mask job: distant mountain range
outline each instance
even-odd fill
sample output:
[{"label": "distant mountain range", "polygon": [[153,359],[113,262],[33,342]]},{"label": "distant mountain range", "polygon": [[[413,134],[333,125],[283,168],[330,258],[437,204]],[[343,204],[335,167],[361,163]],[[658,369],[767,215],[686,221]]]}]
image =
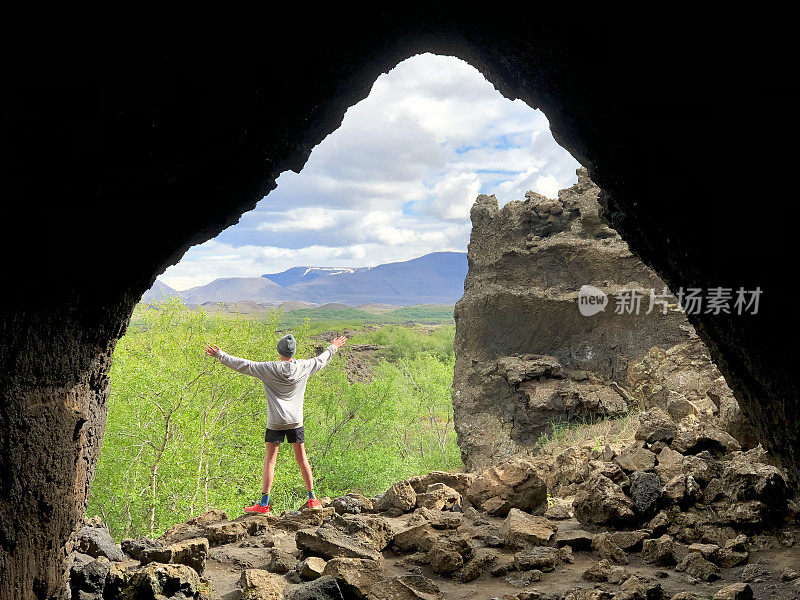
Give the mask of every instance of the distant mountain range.
[{"label": "distant mountain range", "polygon": [[238,277],[217,279],[208,284],[183,291],[174,290],[159,280],[141,298],[146,302],[173,296],[181,298],[185,303],[195,305],[207,303],[248,301],[264,304],[277,305],[287,302],[300,302],[312,305],[339,303],[352,306],[375,303],[402,306],[421,304],[454,304],[462,295],[467,269],[466,252],[436,252],[408,261],[383,264],[373,267],[341,268],[319,267],[294,267],[280,273],[266,274],[260,277]]}]

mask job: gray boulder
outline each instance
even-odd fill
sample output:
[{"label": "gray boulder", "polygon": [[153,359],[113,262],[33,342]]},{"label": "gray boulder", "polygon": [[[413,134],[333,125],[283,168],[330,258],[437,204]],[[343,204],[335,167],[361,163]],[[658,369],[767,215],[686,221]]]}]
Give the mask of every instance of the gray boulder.
[{"label": "gray boulder", "polygon": [[96,558],[102,556],[114,561],[120,561],[124,560],[125,556],[121,549],[113,540],[108,529],[101,527],[94,527],[86,526],[81,529],[78,535],[76,542],[76,550]]}]

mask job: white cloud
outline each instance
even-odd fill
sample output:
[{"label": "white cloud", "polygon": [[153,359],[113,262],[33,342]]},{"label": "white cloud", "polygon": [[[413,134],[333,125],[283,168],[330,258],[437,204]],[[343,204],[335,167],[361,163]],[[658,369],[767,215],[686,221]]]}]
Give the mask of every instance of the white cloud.
[{"label": "white cloud", "polygon": [[445,220],[465,220],[469,218],[470,209],[481,188],[480,178],[473,172],[462,172],[455,174],[449,174],[435,184],[432,189],[433,200],[430,204],[430,211],[435,215]]},{"label": "white cloud", "polygon": [[577,162],[553,140],[545,115],[516,100],[505,99],[472,66],[455,58],[425,54],[408,59],[376,81],[368,97],[348,110],[341,126],[314,149],[301,174],[286,172],[277,179],[278,187],[241,218],[239,224],[223,232],[216,239],[189,250],[180,263],[165,271],[162,280],[180,289],[225,276],[255,276],[300,265],[331,266],[361,266],[408,259],[438,250],[466,250],[470,230],[469,211],[478,193],[496,194],[501,204],[522,198],[531,189],[551,197],[574,182]]},{"label": "white cloud", "polygon": [[269,231],[273,232],[286,231],[319,230],[334,227],[339,219],[339,211],[318,207],[301,207],[281,213],[273,213],[273,218],[262,223],[255,228],[260,231]]}]

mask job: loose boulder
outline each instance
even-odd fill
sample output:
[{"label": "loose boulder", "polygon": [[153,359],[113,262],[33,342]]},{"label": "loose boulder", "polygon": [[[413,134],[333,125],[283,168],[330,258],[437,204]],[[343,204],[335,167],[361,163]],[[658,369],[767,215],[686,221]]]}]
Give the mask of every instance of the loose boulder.
[{"label": "loose boulder", "polygon": [[105,557],[112,561],[122,561],[125,557],[121,549],[113,540],[108,529],[104,527],[99,527],[85,526],[80,531],[77,537],[76,544],[76,550],[95,558],[100,557]]},{"label": "loose boulder", "polygon": [[662,490],[660,477],[656,473],[636,472],[631,475],[630,493],[636,514],[641,518],[650,518],[655,515]]},{"label": "loose boulder", "polygon": [[635,439],[650,443],[654,443],[659,441],[670,442],[674,439],[677,431],[677,427],[675,423],[665,411],[658,407],[653,407],[639,414],[638,419],[638,426],[634,435]]},{"label": "loose boulder", "polygon": [[635,517],[632,501],[624,493],[621,487],[599,473],[594,473],[580,488],[573,503],[576,518],[582,523],[587,524],[610,525],[624,526],[634,521]]},{"label": "loose boulder", "polygon": [[406,481],[401,481],[392,485],[382,496],[375,506],[377,510],[386,512],[393,516],[397,516],[410,511],[416,506],[416,493],[411,485]]},{"label": "loose boulder", "polygon": [[323,557],[327,559],[340,558],[356,558],[381,561],[382,557],[379,551],[373,547],[369,547],[355,540],[350,536],[327,524],[314,529],[302,529],[296,532],[296,544],[299,549],[306,553]]},{"label": "loose boulder", "polygon": [[288,600],[343,600],[344,597],[337,581],[330,577],[321,577],[296,589],[288,596]]},{"label": "loose boulder", "polygon": [[513,507],[508,514],[500,529],[500,534],[506,544],[512,547],[537,546],[544,546],[550,544],[558,530],[558,526],[544,517],[530,515]]},{"label": "loose boulder", "polygon": [[467,498],[474,505],[485,510],[491,515],[506,516],[512,508],[535,514],[541,514],[547,509],[547,486],[537,473],[535,467],[531,462],[521,458],[517,458],[498,466],[489,468],[481,473],[467,491]]},{"label": "loose boulder", "polygon": [[[200,591],[200,578],[195,570],[185,565],[152,563],[132,575],[130,581],[127,592],[134,598],[158,598],[163,597],[170,598],[175,596],[189,598],[197,598]],[[263,600],[258,597],[247,600]]]},{"label": "loose boulder", "polygon": [[242,573],[239,583],[241,591],[241,600],[283,600],[284,596],[285,580],[281,577],[264,570],[258,569],[246,569]]},{"label": "loose boulder", "polygon": [[457,506],[461,506],[461,495],[452,488],[443,483],[435,483],[428,486],[425,492],[416,495],[416,506],[419,508],[426,508],[432,510],[450,510]]},{"label": "loose boulder", "polygon": [[347,558],[335,558],[327,562],[322,574],[336,579],[340,587],[346,595],[358,598],[365,598],[376,583],[383,579],[380,563],[370,560]]}]

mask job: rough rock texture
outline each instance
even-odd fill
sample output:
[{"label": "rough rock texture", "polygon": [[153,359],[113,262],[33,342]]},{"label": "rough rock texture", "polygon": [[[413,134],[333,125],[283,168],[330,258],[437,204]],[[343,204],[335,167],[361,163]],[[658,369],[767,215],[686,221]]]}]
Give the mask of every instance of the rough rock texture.
[{"label": "rough rock texture", "polygon": [[[109,359],[116,340],[123,334],[134,303],[169,264],[174,264],[191,245],[210,239],[255,205],[283,171],[300,169],[315,145],[339,125],[346,109],[367,95],[376,77],[409,56],[428,51],[458,56],[478,68],[503,94],[544,110],[555,136],[589,171],[604,191],[605,213],[615,227],[672,288],[725,286],[764,290],[760,314],[753,318],[702,313],[691,318],[768,449],[783,459],[789,476],[797,479],[800,442],[796,342],[796,278],[786,276],[784,257],[794,240],[795,221],[777,217],[789,196],[772,194],[778,210],[763,210],[750,191],[763,188],[763,173],[793,173],[798,124],[794,95],[786,92],[793,23],[750,15],[666,16],[644,28],[614,16],[557,20],[429,6],[419,10],[397,5],[371,15],[368,28],[336,7],[305,20],[302,6],[286,22],[304,22],[302,45],[293,27],[272,32],[272,44],[281,54],[263,53],[262,33],[237,23],[237,44],[206,44],[207,35],[185,44],[153,32],[146,45],[115,30],[113,37],[60,26],[55,34],[42,36],[39,19],[19,19],[18,36],[41,39],[6,68],[1,97],[5,225],[26,240],[22,252],[4,255],[7,287],[0,303],[0,387],[3,472],[0,476],[0,567],[3,597],[53,597],[63,589],[73,533],[79,528],[104,427]],[[730,127],[741,118],[742,74],[747,77],[746,105],[752,116],[742,127]],[[45,264],[48,276],[28,277]],[[742,25],[748,32],[748,44],[741,44]]]},{"label": "rough rock texture", "polygon": [[511,509],[515,508],[534,513],[543,513],[547,502],[547,486],[539,476],[533,464],[523,458],[516,458],[485,470],[475,479],[466,492],[470,502],[494,515],[505,516]]},{"label": "rough rock texture", "polygon": [[[578,169],[578,183],[551,199],[529,191],[524,202],[512,201],[499,210],[497,198],[480,195],[471,211],[473,225],[468,253],[469,268],[463,297],[456,306],[456,362],[453,398],[456,428],[462,455],[468,468],[477,469],[510,455],[532,451],[541,435],[551,432],[553,423],[622,416],[635,403],[666,407],[669,388],[677,379],[674,396],[687,402],[715,397],[716,404],[708,400],[718,414],[720,403],[729,419],[738,418],[738,404],[683,314],[676,310],[676,297],[669,298],[670,308],[655,304],[649,315],[649,289],[660,295],[666,288],[664,281],[632,254],[624,240],[598,218],[600,189],[590,180],[585,169]],[[610,300],[604,311],[588,317],[578,311],[578,290],[585,284],[604,290]],[[638,314],[617,314],[614,295],[625,289],[647,290]]]},{"label": "rough rock texture", "polygon": [[[590,474],[578,487],[574,502],[578,519],[562,513],[557,521],[512,507],[504,517],[476,505],[417,506],[399,515],[392,503],[376,513],[338,513],[331,507],[320,511],[292,510],[266,516],[243,516],[228,522],[202,515],[170,531],[210,533],[234,525],[243,525],[243,538],[233,538],[210,548],[205,538],[178,541],[169,546],[125,542],[125,547],[141,556],[120,561],[74,553],[70,574],[71,597],[86,600],[141,597],[202,600],[219,598],[311,600],[431,600],[435,598],[499,598],[510,600],[601,597],[607,600],[630,600],[650,598],[689,598],[678,594],[691,585],[700,598],[726,597],[743,588],[739,581],[752,582],[760,598],[768,589],[775,600],[794,598],[786,582],[799,578],[794,567],[798,563],[800,533],[786,499],[780,471],[762,462],[767,456],[760,448],[716,454],[707,451],[682,455],[681,473],[692,473],[693,492],[679,499],[663,494],[657,499],[662,510],[650,520],[650,490],[660,490],[660,475],[651,470],[627,475],[615,462],[615,452],[598,457],[571,447],[566,450],[569,462],[552,456],[537,457],[538,467],[545,471],[584,462]],[[446,479],[457,486],[463,475],[437,472],[396,482],[394,489],[435,489],[450,497],[459,493],[442,482]],[[549,490],[553,505],[573,504],[573,499],[557,496],[571,486],[556,485]],[[530,461],[516,459],[512,471],[528,482]],[[630,441],[628,448],[651,451],[664,441]],[[607,517],[629,507],[624,529]],[[481,490],[483,475],[466,477]],[[516,490],[522,497],[538,488],[521,486]],[[660,448],[658,455],[673,451],[668,445]],[[619,588],[597,587],[593,583],[608,583]],[[583,525],[587,513],[596,522]],[[89,528],[105,531],[100,522]],[[743,519],[729,519],[730,510]],[[587,581],[594,587],[575,588]]]}]

